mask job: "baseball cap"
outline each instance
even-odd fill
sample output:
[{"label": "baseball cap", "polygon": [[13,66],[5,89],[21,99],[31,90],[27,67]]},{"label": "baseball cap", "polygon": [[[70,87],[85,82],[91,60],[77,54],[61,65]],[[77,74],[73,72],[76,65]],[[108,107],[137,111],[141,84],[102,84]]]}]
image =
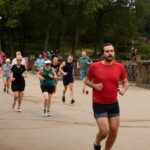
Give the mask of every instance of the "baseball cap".
[{"label": "baseball cap", "polygon": [[45,64],[51,64],[51,61],[49,60],[45,60]]}]

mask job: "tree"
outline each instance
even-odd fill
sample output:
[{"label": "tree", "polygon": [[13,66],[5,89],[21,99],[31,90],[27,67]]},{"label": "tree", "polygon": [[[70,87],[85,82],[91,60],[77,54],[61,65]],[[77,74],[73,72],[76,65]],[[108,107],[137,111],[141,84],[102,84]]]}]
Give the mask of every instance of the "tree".
[{"label": "tree", "polygon": [[[14,48],[17,49],[18,48],[23,51],[29,49],[47,50],[50,48],[57,49],[55,48],[60,48],[64,45],[67,45],[67,47],[72,47],[71,53],[76,56],[76,50],[81,47],[86,46],[94,48],[95,55],[101,44],[107,41],[115,43],[115,45],[126,45],[138,37],[141,33],[148,34],[148,28],[149,22],[145,23],[145,17],[149,12],[147,11],[147,7],[149,3],[149,0],[41,0],[12,0],[14,1],[6,0],[0,0],[0,14],[3,18],[2,22],[3,36],[4,41],[8,41],[11,55],[12,57],[14,54]],[[8,34],[9,40],[8,40],[7,36]]]},{"label": "tree", "polygon": [[[114,0],[112,1],[106,1],[103,6],[98,9],[97,10],[93,15],[92,20],[92,24],[89,25],[88,33],[86,34],[90,34],[92,38],[90,42],[94,44],[94,54],[96,54],[98,49],[101,44],[102,43],[107,42],[111,42],[115,44],[116,46],[124,44],[125,45],[132,41],[132,40],[137,38],[139,33],[139,27],[145,14],[145,10],[142,9],[145,8],[146,10],[146,3],[141,1],[121,0]],[[138,12],[142,11],[142,13]]]},{"label": "tree", "polygon": [[72,42],[72,54],[75,55],[76,55],[76,51],[79,45],[80,41],[80,37],[85,35],[89,27],[89,24],[90,20],[93,16],[94,12],[96,12],[100,7],[101,9],[106,2],[104,1],[106,0],[92,0],[94,1],[88,0],[77,0],[79,1],[72,0],[68,0],[70,1],[65,1],[67,6],[68,6],[67,13],[71,15],[66,15],[68,16],[65,21],[69,22],[68,23],[68,26],[66,26],[69,31],[68,32],[72,33],[70,34]]},{"label": "tree", "polygon": [[8,33],[8,43],[10,51],[10,55],[13,56],[14,56],[14,52],[13,39],[13,32],[16,27],[20,24],[19,15],[25,10],[29,8],[29,1],[27,0],[15,0],[11,1],[7,0],[1,0],[0,3],[0,12],[3,17],[3,19],[5,23],[5,27]]}]

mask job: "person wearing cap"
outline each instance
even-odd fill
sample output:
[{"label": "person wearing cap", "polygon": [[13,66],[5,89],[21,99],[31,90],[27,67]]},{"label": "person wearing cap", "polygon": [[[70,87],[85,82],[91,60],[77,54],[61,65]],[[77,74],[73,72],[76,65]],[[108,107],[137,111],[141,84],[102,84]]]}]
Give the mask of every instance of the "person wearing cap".
[{"label": "person wearing cap", "polygon": [[44,117],[51,116],[50,110],[51,104],[52,94],[54,93],[55,85],[55,80],[57,77],[55,70],[51,67],[51,61],[49,60],[45,60],[45,66],[41,68],[40,69],[37,74],[41,82],[40,84],[42,93],[43,93],[44,101],[44,109],[42,115]]},{"label": "person wearing cap", "polygon": [[10,60],[11,59],[7,58],[4,65],[2,67],[2,74],[4,86],[4,92],[8,91],[6,92],[9,93],[10,81],[10,74],[9,74],[11,67]]},{"label": "person wearing cap", "polygon": [[10,74],[13,74],[12,79],[10,80],[12,80],[11,84],[11,88],[14,93],[14,102],[12,106],[12,109],[14,109],[16,104],[17,101],[18,103],[18,110],[16,111],[21,112],[21,107],[23,96],[23,92],[25,89],[25,79],[27,76],[27,72],[25,66],[21,64],[22,60],[22,58],[19,54],[16,58],[17,64],[13,65],[10,71]]}]

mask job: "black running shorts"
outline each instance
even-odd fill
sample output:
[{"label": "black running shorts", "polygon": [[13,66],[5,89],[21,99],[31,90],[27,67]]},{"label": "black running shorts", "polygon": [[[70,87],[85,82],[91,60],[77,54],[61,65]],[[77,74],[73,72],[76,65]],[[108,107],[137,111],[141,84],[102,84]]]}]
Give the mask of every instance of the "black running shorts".
[{"label": "black running shorts", "polygon": [[68,76],[63,76],[63,85],[66,86],[70,84],[70,83],[74,83],[74,79],[72,75]]},{"label": "black running shorts", "polygon": [[20,91],[18,92],[23,92],[25,89],[25,81],[19,82],[12,81],[11,86],[12,91],[15,92]]},{"label": "black running shorts", "polygon": [[119,103],[117,102],[110,104],[105,104],[93,103],[93,110],[95,119],[97,119],[101,117],[110,118],[118,116],[120,116],[120,114]]},{"label": "black running shorts", "polygon": [[55,89],[55,87],[53,86],[49,86],[41,85],[41,89],[42,93],[47,92],[50,94],[53,94]]}]

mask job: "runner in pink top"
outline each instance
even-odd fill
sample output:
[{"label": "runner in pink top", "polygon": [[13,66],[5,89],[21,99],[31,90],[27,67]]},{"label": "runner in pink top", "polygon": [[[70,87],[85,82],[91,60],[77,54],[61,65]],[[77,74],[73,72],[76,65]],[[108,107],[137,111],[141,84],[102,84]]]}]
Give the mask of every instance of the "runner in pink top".
[{"label": "runner in pink top", "polygon": [[4,52],[0,50],[0,77],[2,77],[2,68],[3,60],[5,56],[5,53]]}]

